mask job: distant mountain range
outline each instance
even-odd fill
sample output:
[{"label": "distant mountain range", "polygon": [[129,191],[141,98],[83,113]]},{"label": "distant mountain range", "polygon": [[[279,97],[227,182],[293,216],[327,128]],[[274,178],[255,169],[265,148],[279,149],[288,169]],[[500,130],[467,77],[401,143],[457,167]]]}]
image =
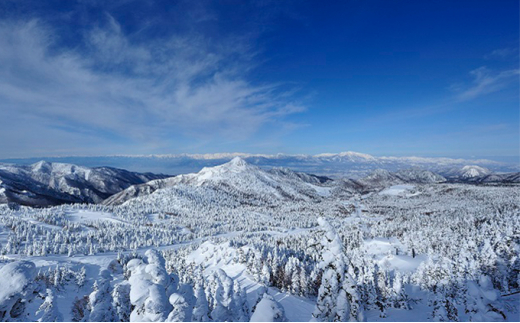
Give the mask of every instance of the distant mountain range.
[{"label": "distant mountain range", "polygon": [[[376,191],[392,185],[409,183],[414,184],[430,184],[448,182],[480,184],[499,184],[520,183],[520,173],[497,173],[487,168],[476,165],[466,165],[457,167],[455,161],[443,162],[444,166],[449,166],[439,173],[403,163],[407,167],[396,171],[380,168],[372,170],[368,167],[363,170],[371,173],[361,178],[344,177],[340,178],[314,175],[282,167],[266,169],[250,163],[246,160],[261,161],[258,156],[243,158],[237,156],[222,165],[204,168],[198,172],[174,176],[132,172],[120,169],[105,167],[92,168],[62,163],[51,163],[43,161],[28,165],[0,164],[0,203],[10,203],[33,206],[45,206],[69,203],[103,203],[109,205],[118,205],[132,199],[150,195],[159,190],[170,188],[195,187],[208,188],[215,192],[220,192],[229,196],[235,196],[239,200],[273,201],[294,200],[306,201]],[[381,165],[381,160],[367,155],[347,153],[340,155],[322,155],[310,157],[314,161],[321,159],[324,164],[336,159],[345,164],[347,159],[356,165],[374,166]],[[422,165],[431,165],[420,158]],[[397,164],[382,164],[397,167]],[[307,160],[303,157],[299,160]],[[214,160],[207,158],[203,160]]]},{"label": "distant mountain range", "polygon": [[69,164],[40,161],[31,165],[0,164],[0,203],[13,203],[32,206],[42,206],[57,205],[67,203],[98,203],[112,195],[130,186],[147,182],[154,179],[163,178],[168,176],[149,173],[137,173],[115,168],[105,167],[90,168]]},{"label": "distant mountain range", "polygon": [[[391,171],[396,171],[415,167],[441,174],[450,170],[470,165],[474,165],[486,168],[496,173],[516,172],[520,171],[520,165],[483,159],[472,160],[464,159],[442,158],[408,157],[376,157],[366,154],[355,152],[343,152],[335,154],[301,155],[277,154],[273,155],[257,154],[235,153],[207,154],[153,155],[131,156],[120,155],[116,156],[86,157],[58,157],[44,158],[48,161],[75,164],[90,167],[108,166],[142,172],[149,172],[173,174],[183,174],[197,172],[203,168],[220,165],[229,161],[235,157],[240,157],[250,164],[267,169],[278,167],[288,168],[296,171],[340,178],[338,177],[360,178],[369,174],[376,169],[385,169]],[[26,165],[34,163],[42,159],[32,158],[26,159],[9,159],[0,161]]]}]

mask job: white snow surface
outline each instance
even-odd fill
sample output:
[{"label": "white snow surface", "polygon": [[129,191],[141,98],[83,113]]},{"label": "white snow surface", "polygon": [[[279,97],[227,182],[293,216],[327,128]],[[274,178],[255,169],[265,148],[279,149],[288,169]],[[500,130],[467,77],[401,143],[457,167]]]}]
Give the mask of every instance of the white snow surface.
[{"label": "white snow surface", "polygon": [[394,185],[390,187],[385,189],[378,194],[382,195],[397,196],[401,195],[406,192],[414,189],[416,187],[413,185],[404,184],[400,185]]},{"label": "white snow surface", "polygon": [[416,255],[415,258],[410,255],[411,251],[406,248],[397,238],[374,238],[364,242],[363,248],[368,256],[372,257],[382,268],[408,273],[414,272],[423,262],[427,260],[427,255]]},{"label": "white snow surface", "polygon": [[27,285],[31,283],[35,275],[35,267],[34,263],[27,261],[19,261],[10,263],[0,268],[0,304],[4,303],[7,299],[15,295],[24,291]]},{"label": "white snow surface", "polygon": [[117,223],[121,223],[125,221],[123,221],[114,217],[113,213],[105,212],[96,212],[85,210],[75,210],[67,213],[67,217],[71,222],[82,223],[90,222],[95,221],[109,221]]}]

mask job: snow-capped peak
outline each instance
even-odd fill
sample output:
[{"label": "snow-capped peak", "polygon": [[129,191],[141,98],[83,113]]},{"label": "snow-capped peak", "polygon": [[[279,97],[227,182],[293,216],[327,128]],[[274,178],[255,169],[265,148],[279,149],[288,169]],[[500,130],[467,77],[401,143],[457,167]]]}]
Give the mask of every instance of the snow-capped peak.
[{"label": "snow-capped peak", "polygon": [[230,161],[222,165],[211,167],[206,167],[202,169],[198,174],[193,175],[193,177],[203,181],[209,179],[214,179],[219,178],[223,175],[227,173],[239,173],[244,172],[247,170],[253,170],[258,168],[249,164],[245,160],[240,157],[235,157]]},{"label": "snow-capped peak", "polygon": [[466,178],[470,178],[488,175],[491,172],[487,169],[476,165],[467,165],[461,168],[461,177]]},{"label": "snow-capped peak", "polygon": [[52,169],[52,164],[43,160],[40,161],[31,165],[31,167],[33,172],[50,172]]},{"label": "snow-capped peak", "polygon": [[243,168],[247,166],[248,164],[245,160],[240,157],[236,156],[238,157],[234,157],[231,161],[226,164],[231,167],[236,167]]}]

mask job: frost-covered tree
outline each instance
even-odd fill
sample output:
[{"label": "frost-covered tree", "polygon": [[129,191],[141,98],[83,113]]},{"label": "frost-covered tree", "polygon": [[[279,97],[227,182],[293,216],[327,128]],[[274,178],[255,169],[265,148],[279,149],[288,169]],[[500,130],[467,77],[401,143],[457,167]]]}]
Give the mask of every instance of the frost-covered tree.
[{"label": "frost-covered tree", "polygon": [[264,263],[263,267],[262,265],[262,268],[260,276],[260,281],[267,286],[270,286],[271,278],[271,271],[267,263]]},{"label": "frost-covered tree", "polygon": [[471,321],[492,321],[505,320],[506,316],[498,301],[499,293],[494,289],[488,276],[481,275],[478,281],[468,281],[467,285],[468,291],[466,310],[469,316]]},{"label": "frost-covered tree", "polygon": [[85,284],[86,280],[86,269],[83,265],[80,270],[76,275],[76,282],[78,286],[78,288],[82,288]]},{"label": "frost-covered tree", "polygon": [[209,315],[210,313],[209,305],[207,299],[203,284],[203,280],[199,281],[201,282],[197,282],[195,289],[196,303],[193,309],[192,320],[195,322],[206,322],[210,321]]},{"label": "frost-covered tree", "polygon": [[232,308],[234,315],[234,322],[248,322],[250,318],[249,305],[247,300],[247,296],[243,288],[241,288],[239,284],[234,284],[233,295],[233,304]]},{"label": "frost-covered tree", "polygon": [[233,321],[233,281],[222,269],[218,269],[214,274],[216,285],[216,289],[214,298],[215,300],[215,306],[211,313],[212,319],[216,321]]},{"label": "frost-covered tree", "polygon": [[59,322],[63,321],[63,316],[58,310],[55,297],[52,289],[47,288],[46,291],[46,295],[44,301],[36,313],[37,315],[42,314],[42,316],[37,320],[40,322]]},{"label": "frost-covered tree", "polygon": [[165,320],[172,309],[172,305],[168,302],[167,291],[172,290],[176,287],[174,284],[174,279],[166,272],[164,259],[156,250],[148,250],[146,254],[149,264],[140,259],[133,259],[126,265],[131,274],[129,281],[131,286],[130,295],[130,301],[134,308],[130,316],[130,321],[149,321],[156,322]]},{"label": "frost-covered tree", "polygon": [[[194,294],[194,290],[191,284],[187,283],[185,284],[181,284],[178,289],[178,294],[181,295],[187,305],[186,309],[185,318],[188,321],[192,321],[193,310],[196,305],[197,301],[197,299]],[[170,302],[173,307],[173,303],[171,303],[171,299],[170,297]]]},{"label": "frost-covered tree", "polygon": [[107,322],[115,320],[116,315],[115,311],[113,307],[113,300],[111,292],[110,282],[112,281],[112,276],[108,270],[102,270],[100,273],[100,278],[94,283],[93,292],[89,296],[89,306],[90,310],[89,321],[98,322]]},{"label": "frost-covered tree", "polygon": [[191,316],[192,309],[190,307],[188,303],[182,295],[175,293],[169,296],[169,301],[173,308],[169,314],[166,320],[168,322],[181,322],[192,321]]},{"label": "frost-covered tree", "polygon": [[113,307],[115,311],[116,321],[125,322],[129,321],[130,317],[131,310],[130,293],[130,286],[126,281],[115,285],[112,293],[113,303]]},{"label": "frost-covered tree", "polygon": [[340,321],[359,320],[362,316],[361,310],[359,306],[359,298],[357,294],[356,285],[353,279],[347,271],[346,265],[346,261],[341,240],[331,225],[323,218],[319,218],[320,231],[321,239],[320,243],[321,259],[319,266],[323,271],[321,285],[319,288],[316,307],[313,313],[313,319],[317,321]]}]

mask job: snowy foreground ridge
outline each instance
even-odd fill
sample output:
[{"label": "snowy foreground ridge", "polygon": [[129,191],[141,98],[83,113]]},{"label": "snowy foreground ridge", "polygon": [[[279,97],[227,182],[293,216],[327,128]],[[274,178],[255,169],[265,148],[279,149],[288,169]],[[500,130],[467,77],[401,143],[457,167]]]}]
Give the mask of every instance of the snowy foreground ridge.
[{"label": "snowy foreground ridge", "polygon": [[[295,172],[284,168],[264,170],[235,157],[231,162],[194,173],[123,187],[101,204],[72,204],[41,208],[0,204],[0,321],[51,321],[98,322],[145,321],[163,322],[254,321],[262,322],[305,321],[520,321],[520,187],[513,182],[450,182],[436,174],[415,169],[393,173],[380,170],[360,180],[334,180]],[[469,176],[490,176],[483,170],[472,167],[463,170]],[[23,168],[24,176],[39,179],[29,168]],[[90,181],[88,173],[82,170],[80,180]]]}]

